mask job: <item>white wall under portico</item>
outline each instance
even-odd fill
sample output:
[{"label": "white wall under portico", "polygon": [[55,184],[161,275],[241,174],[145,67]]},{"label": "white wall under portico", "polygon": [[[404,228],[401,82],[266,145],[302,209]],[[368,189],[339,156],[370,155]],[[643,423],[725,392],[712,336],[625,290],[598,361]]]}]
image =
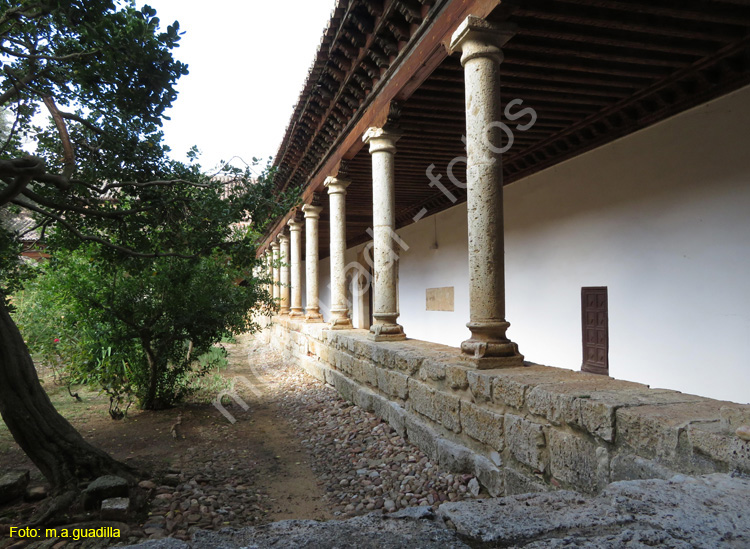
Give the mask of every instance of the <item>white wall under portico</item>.
[{"label": "white wall under portico", "polygon": [[[609,297],[610,373],[615,377],[717,398],[750,402],[750,255],[750,88],[746,88],[509,185],[505,195],[507,319],[512,323],[508,334],[530,361],[578,370],[581,363],[581,286],[608,286]],[[397,231],[409,247],[400,255],[400,319],[408,337],[457,346],[468,334],[468,269],[466,211],[465,203]],[[453,286],[456,304],[454,312],[426,311],[426,289]],[[321,302],[327,290],[327,259],[321,262]],[[347,250],[347,262],[355,260],[358,248]]]}]

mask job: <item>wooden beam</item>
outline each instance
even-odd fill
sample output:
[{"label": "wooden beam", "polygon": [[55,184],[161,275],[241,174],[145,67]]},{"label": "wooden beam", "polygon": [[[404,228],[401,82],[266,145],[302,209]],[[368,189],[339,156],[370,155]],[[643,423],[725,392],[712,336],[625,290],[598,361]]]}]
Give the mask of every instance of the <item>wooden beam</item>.
[{"label": "wooden beam", "polygon": [[[469,14],[486,18],[499,4],[501,0],[446,0],[435,4],[434,9],[427,17],[420,36],[415,36],[373,89],[364,102],[365,108],[361,116],[350,121],[345,130],[311,174],[310,181],[302,195],[302,202],[308,202],[314,192],[319,192],[323,185],[324,180],[336,170],[341,160],[353,158],[362,147],[361,137],[369,127],[380,121],[383,112],[387,112],[390,102],[395,99],[402,101],[407,99],[448,55],[446,45],[454,31]],[[292,214],[290,213],[277,222],[266,238],[272,238],[281,231]]]}]

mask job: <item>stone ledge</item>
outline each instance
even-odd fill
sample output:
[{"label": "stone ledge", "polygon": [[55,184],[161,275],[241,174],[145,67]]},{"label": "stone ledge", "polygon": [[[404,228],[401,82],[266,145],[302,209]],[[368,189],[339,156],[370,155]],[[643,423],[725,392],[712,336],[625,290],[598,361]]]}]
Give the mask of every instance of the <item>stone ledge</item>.
[{"label": "stone ledge", "polygon": [[694,479],[681,476],[668,480],[644,480],[611,483],[598,497],[586,497],[570,491],[517,495],[489,500],[443,503],[436,512],[427,507],[413,507],[391,514],[373,513],[342,521],[287,520],[256,527],[237,529],[226,528],[218,532],[198,530],[190,543],[170,538],[145,542],[124,549],[236,549],[248,547],[362,547],[440,549],[479,547],[560,547],[641,549],[647,547],[745,547],[750,537],[750,514],[743,512],[750,504],[750,480],[720,475],[711,475]]},{"label": "stone ledge", "polygon": [[473,472],[488,468],[476,465],[476,458],[490,464],[495,471],[479,479],[487,487],[515,490],[522,486],[543,489],[571,488],[594,494],[610,481],[626,478],[661,477],[676,471],[691,474],[738,471],[750,474],[750,444],[734,436],[734,428],[750,419],[750,406],[718,401],[596,375],[538,365],[515,368],[477,371],[467,366],[458,349],[416,340],[382,343],[371,342],[367,330],[329,330],[324,324],[309,324],[279,316],[265,333],[270,342],[314,375],[335,387],[344,398],[372,411],[408,437],[433,459],[443,458],[464,470],[468,459],[460,452],[441,450],[440,440],[447,440],[474,454]]}]

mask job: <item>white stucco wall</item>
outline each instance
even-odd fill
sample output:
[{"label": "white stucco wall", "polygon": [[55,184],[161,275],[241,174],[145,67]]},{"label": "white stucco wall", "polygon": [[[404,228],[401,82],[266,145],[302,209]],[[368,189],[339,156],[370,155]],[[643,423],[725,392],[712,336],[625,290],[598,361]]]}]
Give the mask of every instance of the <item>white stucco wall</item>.
[{"label": "white stucco wall", "polygon": [[750,157],[747,150],[750,137],[750,87],[511,185],[506,192],[506,258],[508,318],[513,325],[510,334],[531,361],[577,369],[581,364],[580,290],[581,286],[608,286],[609,294],[610,372],[612,376],[722,399],[750,403]]},{"label": "white stucco wall", "polygon": [[[610,373],[615,377],[738,402],[750,402],[750,143],[750,88],[746,88],[506,187],[505,201],[507,317],[511,324],[509,334],[530,361],[578,370],[581,363],[581,286],[608,286],[609,294]],[[468,336],[468,282],[466,207],[461,205],[398,231],[410,248],[402,254],[400,272],[400,321],[409,337],[456,345]],[[425,289],[454,286],[455,312],[426,312]],[[438,248],[433,249],[436,228]]]}]

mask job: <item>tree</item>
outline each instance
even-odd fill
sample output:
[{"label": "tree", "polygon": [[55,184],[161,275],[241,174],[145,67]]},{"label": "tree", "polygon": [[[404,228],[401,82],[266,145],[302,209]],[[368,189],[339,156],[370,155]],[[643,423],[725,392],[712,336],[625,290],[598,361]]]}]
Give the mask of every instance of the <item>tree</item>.
[{"label": "tree", "polygon": [[[3,65],[0,75],[0,106],[13,112],[10,132],[0,147],[0,208],[23,208],[37,216],[39,230],[49,234],[53,225],[55,239],[99,244],[114,259],[194,258],[207,255],[231,257],[234,246],[252,245],[235,240],[216,242],[216,232],[201,231],[199,224],[179,224],[179,220],[193,217],[201,220],[208,215],[193,198],[195,190],[226,184],[202,175],[198,164],[184,165],[168,160],[160,129],[165,110],[176,97],[175,83],[188,69],[171,55],[180,38],[177,22],[160,32],[155,11],[147,6],[138,11],[132,1],[125,3],[103,0],[0,0],[0,51]],[[132,477],[133,471],[87,443],[65,419],[57,413],[41,387],[28,350],[8,311],[7,294],[18,281],[17,263],[10,260],[18,236],[0,230],[2,291],[0,298],[0,414],[19,445],[50,482],[57,497],[40,521],[71,502],[80,480],[113,472]],[[283,201],[264,200],[249,207],[254,223],[274,217]],[[32,117],[42,105],[53,121],[48,128],[34,127]],[[249,187],[250,170],[230,172],[232,180]],[[32,141],[37,147],[33,157],[23,150],[23,142]]]},{"label": "tree", "polygon": [[[185,395],[194,372],[190,369],[196,358],[204,354],[227,333],[240,333],[256,328],[248,312],[252,308],[269,310],[273,305],[271,298],[258,284],[238,284],[255,264],[255,248],[247,234],[248,228],[235,228],[247,208],[262,202],[268,180],[256,178],[249,187],[216,185],[190,189],[191,215],[178,217],[169,227],[213,239],[213,250],[190,257],[174,257],[142,258],[115,251],[99,243],[83,243],[66,235],[63,239],[76,249],[64,251],[56,234],[49,239],[54,253],[40,278],[65,298],[67,308],[63,322],[74,325],[82,333],[90,335],[84,341],[91,349],[77,369],[86,373],[85,377],[98,381],[97,372],[92,372],[101,357],[98,348],[111,350],[111,361],[116,368],[126,362],[129,382],[134,386],[142,408],[156,410],[171,406]],[[172,245],[177,238],[173,230],[168,232],[149,230],[146,234],[151,245],[165,237],[164,246]],[[117,235],[107,234],[110,241]]]}]

